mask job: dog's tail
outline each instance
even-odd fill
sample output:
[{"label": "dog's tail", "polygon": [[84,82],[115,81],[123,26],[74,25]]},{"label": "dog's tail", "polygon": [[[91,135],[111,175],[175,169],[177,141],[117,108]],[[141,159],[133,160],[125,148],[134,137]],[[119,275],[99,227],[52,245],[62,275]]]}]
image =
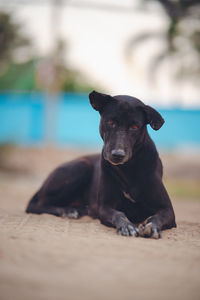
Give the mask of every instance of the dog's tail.
[{"label": "dog's tail", "polygon": [[37,203],[38,199],[38,192],[36,192],[33,196],[29,202],[27,207],[26,208],[25,212],[28,213],[34,213],[35,204]]}]

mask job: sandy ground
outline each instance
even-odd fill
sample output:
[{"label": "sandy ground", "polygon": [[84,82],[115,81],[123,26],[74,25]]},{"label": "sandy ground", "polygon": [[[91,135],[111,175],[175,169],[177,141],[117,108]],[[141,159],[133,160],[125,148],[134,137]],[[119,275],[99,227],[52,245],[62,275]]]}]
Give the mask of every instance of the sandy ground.
[{"label": "sandy ground", "polygon": [[[88,217],[77,220],[70,220],[47,215],[26,215],[24,210],[28,200],[51,168],[62,160],[67,153],[60,153],[56,156],[39,151],[40,160],[44,163],[37,164],[39,156],[35,156],[29,151],[16,156],[10,156],[7,170],[0,169],[0,300],[60,299],[79,300],[121,299],[128,300],[159,299],[193,300],[200,299],[200,201],[188,199],[183,200],[177,199],[172,201],[175,209],[178,227],[174,229],[163,232],[163,238],[159,240],[118,236],[114,229],[108,228],[100,224],[98,220],[93,220]],[[68,158],[74,157],[77,153],[73,152]],[[26,166],[31,157],[31,166]],[[9,165],[15,168],[10,172]]]}]

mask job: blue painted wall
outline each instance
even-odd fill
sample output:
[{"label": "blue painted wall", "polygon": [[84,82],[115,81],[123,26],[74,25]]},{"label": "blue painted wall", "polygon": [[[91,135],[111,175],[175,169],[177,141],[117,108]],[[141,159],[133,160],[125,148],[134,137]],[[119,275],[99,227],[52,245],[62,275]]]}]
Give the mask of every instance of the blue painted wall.
[{"label": "blue painted wall", "polygon": [[[0,93],[0,143],[13,143],[21,145],[32,145],[41,144],[45,141],[45,137],[47,132],[46,124],[47,112],[46,108],[49,102],[43,93]],[[51,132],[48,134],[57,145],[66,145],[90,147],[97,147],[103,144],[98,132],[99,122],[99,114],[91,108],[88,100],[88,96],[84,94],[62,94],[59,99],[51,105],[52,113],[49,129]],[[200,147],[200,110],[166,109],[158,109],[165,120],[165,124],[159,131],[155,132],[148,126],[150,134],[158,146],[163,149],[171,149],[185,147]]]}]

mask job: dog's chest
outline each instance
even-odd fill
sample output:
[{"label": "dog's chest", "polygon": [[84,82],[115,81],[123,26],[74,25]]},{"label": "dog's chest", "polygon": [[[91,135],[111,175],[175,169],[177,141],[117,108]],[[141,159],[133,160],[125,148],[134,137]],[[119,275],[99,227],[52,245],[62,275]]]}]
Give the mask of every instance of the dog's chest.
[{"label": "dog's chest", "polygon": [[129,195],[131,194],[125,191],[122,191],[123,194],[125,198],[132,202],[132,203],[136,203],[137,202],[133,199],[132,195]]},{"label": "dog's chest", "polygon": [[136,196],[136,192],[135,183],[134,185],[135,180],[134,176],[127,176],[126,173],[119,170],[118,169],[116,174],[115,172],[116,180],[117,178],[117,183],[119,184],[121,192],[122,192],[123,196],[131,202],[134,203],[136,203],[135,196]]}]

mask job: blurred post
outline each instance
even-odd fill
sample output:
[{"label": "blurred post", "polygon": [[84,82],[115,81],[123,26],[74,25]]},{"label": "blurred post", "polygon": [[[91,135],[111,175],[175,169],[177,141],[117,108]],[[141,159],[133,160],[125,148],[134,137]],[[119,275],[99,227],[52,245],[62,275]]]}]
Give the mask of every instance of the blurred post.
[{"label": "blurred post", "polygon": [[51,0],[51,10],[52,8],[50,19],[50,31],[52,42],[52,48],[47,58],[41,60],[38,64],[37,76],[39,83],[43,86],[46,95],[45,98],[45,143],[49,145],[54,145],[56,138],[56,128],[58,115],[60,95],[62,78],[62,53],[64,46],[59,33],[59,24],[62,0]]}]

